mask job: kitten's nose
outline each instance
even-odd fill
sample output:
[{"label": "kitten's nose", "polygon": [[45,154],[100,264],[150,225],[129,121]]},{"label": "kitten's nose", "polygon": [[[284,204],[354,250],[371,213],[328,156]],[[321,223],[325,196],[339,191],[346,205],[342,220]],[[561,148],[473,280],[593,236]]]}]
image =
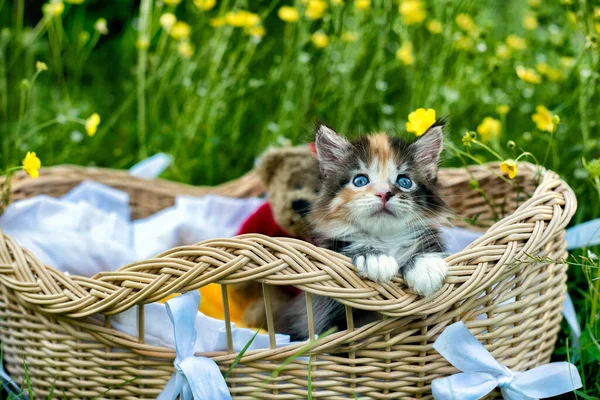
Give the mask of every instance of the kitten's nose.
[{"label": "kitten's nose", "polygon": [[384,205],[385,205],[388,200],[393,196],[393,193],[388,191],[389,192],[382,192],[376,193],[376,197],[379,197]]},{"label": "kitten's nose", "polygon": [[311,205],[309,202],[303,199],[299,199],[292,201],[291,206],[292,204],[292,209],[296,212],[302,217],[306,216],[310,211]]}]

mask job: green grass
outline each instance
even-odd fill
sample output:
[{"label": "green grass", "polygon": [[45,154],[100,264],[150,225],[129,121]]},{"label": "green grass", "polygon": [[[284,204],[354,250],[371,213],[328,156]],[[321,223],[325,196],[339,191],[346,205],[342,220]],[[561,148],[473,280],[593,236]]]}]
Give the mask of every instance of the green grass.
[{"label": "green grass", "polygon": [[[562,176],[575,191],[580,205],[572,223],[579,223],[600,216],[600,186],[592,168],[586,169],[583,162],[600,157],[599,49],[599,4],[584,0],[545,0],[535,7],[522,0],[429,0],[424,2],[427,18],[422,24],[406,25],[398,12],[398,0],[373,0],[370,8],[359,11],[351,0],[340,6],[329,2],[323,17],[312,22],[303,16],[305,6],[301,1],[263,0],[221,0],[213,10],[201,11],[189,0],[173,7],[147,0],[141,2],[121,1],[117,7],[90,0],[81,5],[66,4],[61,16],[42,19],[41,1],[0,1],[0,170],[19,165],[27,151],[35,151],[45,166],[65,163],[124,168],[155,152],[169,152],[176,161],[163,177],[192,184],[213,184],[234,178],[251,168],[256,156],[267,147],[288,140],[296,144],[310,140],[313,121],[319,118],[343,133],[356,134],[379,129],[403,135],[408,114],[419,107],[434,108],[438,115],[450,116],[448,140],[456,150],[444,153],[446,167],[494,159],[490,152],[475,145],[466,156],[460,141],[466,130],[474,131],[486,116],[501,121],[500,134],[486,143],[502,158],[513,158],[525,151]],[[587,261],[570,267],[568,286],[584,329],[579,349],[567,348],[568,327],[561,332],[554,359],[565,360],[568,349],[586,382],[581,398],[600,398],[599,262]],[[209,20],[243,8],[258,14],[267,34],[260,39],[247,34],[242,28],[212,27]],[[161,28],[159,16],[169,10],[191,25],[190,43],[196,51],[189,59],[178,53],[178,43]],[[518,66],[533,68],[542,61],[561,72],[553,79],[543,73],[539,84],[524,83],[515,73]],[[539,130],[532,120],[537,105],[544,105],[562,121],[553,135]],[[276,16],[280,5],[296,5],[302,18],[296,23],[285,23]],[[525,50],[513,50],[508,58],[498,56],[511,33],[525,39]],[[413,44],[414,64],[405,65],[395,57],[396,51],[409,41]],[[83,123],[95,111],[102,119],[95,137],[87,136]],[[456,16],[462,13],[470,15],[477,27],[469,35],[456,24]],[[329,44],[320,50],[311,43],[311,35],[319,30],[329,35]],[[521,20],[530,13],[536,14],[539,25],[534,31],[525,29]],[[425,25],[432,19],[442,22],[443,34],[431,34]],[[94,30],[96,19],[106,18],[109,32],[106,36]],[[137,26],[143,27],[149,46],[138,46]],[[511,107],[508,115],[499,115],[495,108],[503,103]],[[47,63],[49,69],[36,75],[37,60]],[[355,32],[356,42],[342,41],[344,32]],[[515,141],[515,149],[507,148],[509,140]]]}]

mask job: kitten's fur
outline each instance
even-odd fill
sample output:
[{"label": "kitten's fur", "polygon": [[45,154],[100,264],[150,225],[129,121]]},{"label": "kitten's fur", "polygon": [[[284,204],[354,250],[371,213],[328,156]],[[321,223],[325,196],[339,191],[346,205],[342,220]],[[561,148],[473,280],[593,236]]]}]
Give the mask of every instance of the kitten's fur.
[{"label": "kitten's fur", "polygon": [[[352,259],[360,275],[378,282],[388,282],[399,272],[413,291],[423,296],[430,296],[442,286],[447,270],[438,230],[440,212],[445,208],[437,187],[438,163],[443,144],[443,123],[436,123],[423,135],[411,143],[383,134],[363,136],[352,143],[325,125],[318,125],[315,143],[321,171],[321,190],[311,214],[315,237],[319,244],[346,255]],[[299,296],[293,305],[276,317],[277,332],[290,334],[293,340],[307,339],[308,332],[305,301],[304,296]],[[313,296],[313,312],[315,323],[315,333],[320,333],[333,326],[345,329],[345,310],[343,305],[327,297]],[[377,313],[354,310],[355,326],[363,325],[381,317]],[[399,175],[410,178],[413,187],[404,190],[397,182]],[[367,175],[369,183],[363,187],[356,186],[352,179],[358,175]]]}]

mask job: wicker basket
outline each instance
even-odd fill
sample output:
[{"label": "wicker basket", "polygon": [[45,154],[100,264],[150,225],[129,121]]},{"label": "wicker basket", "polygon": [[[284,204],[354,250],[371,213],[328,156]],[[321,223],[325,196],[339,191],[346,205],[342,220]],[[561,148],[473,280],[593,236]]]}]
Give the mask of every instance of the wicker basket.
[{"label": "wicker basket", "polygon": [[[125,266],[118,271],[91,277],[67,276],[41,263],[9,237],[0,233],[0,338],[3,344],[6,371],[20,384],[25,378],[24,363],[36,398],[47,398],[52,388],[57,398],[155,398],[173,372],[174,350],[145,344],[143,328],[135,338],[111,328],[111,316],[133,307],[139,307],[139,326],[143,327],[144,304],[157,301],[171,293],[192,290],[214,282],[224,285],[256,280],[268,285],[294,285],[309,294],[328,295],[351,307],[380,311],[382,320],[360,328],[353,328],[350,312],[349,328],[321,339],[311,351],[312,398],[331,399],[358,397],[383,399],[400,398],[431,398],[431,380],[456,372],[431,346],[444,327],[461,319],[498,361],[514,370],[524,370],[549,362],[559,330],[564,296],[567,264],[553,261],[567,257],[564,230],[577,207],[573,191],[552,171],[541,171],[527,163],[519,164],[519,177],[509,184],[497,174],[498,164],[461,169],[443,169],[440,174],[443,194],[456,214],[475,221],[487,233],[460,253],[449,256],[450,272],[445,285],[433,299],[424,300],[409,292],[400,277],[382,287],[358,277],[348,258],[294,239],[273,239],[258,235],[208,241],[170,250],[155,258]],[[144,217],[172,204],[177,194],[202,195],[210,191],[237,197],[256,195],[264,191],[252,172],[238,180],[215,188],[196,188],[159,180],[147,181],[117,171],[71,167],[44,168],[36,181],[18,173],[12,184],[12,201],[40,194],[60,196],[86,178],[129,192],[134,218]],[[307,398],[308,361],[302,358],[285,366],[277,378],[265,383],[267,376],[298,349],[298,345],[247,352],[227,379],[233,397],[281,399]],[[236,357],[236,352],[207,353],[225,372]],[[274,345],[272,320],[268,327]]]}]

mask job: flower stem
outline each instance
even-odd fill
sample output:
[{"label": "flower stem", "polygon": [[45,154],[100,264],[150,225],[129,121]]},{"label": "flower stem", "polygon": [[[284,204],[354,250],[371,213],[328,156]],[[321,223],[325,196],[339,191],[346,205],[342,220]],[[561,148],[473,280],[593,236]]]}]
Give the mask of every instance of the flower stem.
[{"label": "flower stem", "polygon": [[138,41],[139,45],[138,54],[137,77],[137,105],[138,111],[137,115],[139,156],[142,159],[147,157],[146,140],[146,101],[145,97],[146,85],[147,44],[149,41],[149,26],[152,2],[149,0],[142,0],[140,7],[140,20]]}]

